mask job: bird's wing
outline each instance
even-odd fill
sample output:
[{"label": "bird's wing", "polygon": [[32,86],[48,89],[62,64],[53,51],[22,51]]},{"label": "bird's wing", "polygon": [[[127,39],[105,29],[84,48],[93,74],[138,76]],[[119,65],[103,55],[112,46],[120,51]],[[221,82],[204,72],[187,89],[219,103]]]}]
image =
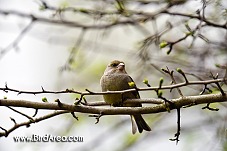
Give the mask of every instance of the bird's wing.
[{"label": "bird's wing", "polygon": [[[132,87],[129,88],[136,88],[137,90],[137,87],[135,83],[131,77],[129,75],[128,78],[128,82],[134,82],[134,86]],[[140,98],[140,96],[138,92],[139,91],[134,91],[132,92],[135,97],[136,98]]]}]

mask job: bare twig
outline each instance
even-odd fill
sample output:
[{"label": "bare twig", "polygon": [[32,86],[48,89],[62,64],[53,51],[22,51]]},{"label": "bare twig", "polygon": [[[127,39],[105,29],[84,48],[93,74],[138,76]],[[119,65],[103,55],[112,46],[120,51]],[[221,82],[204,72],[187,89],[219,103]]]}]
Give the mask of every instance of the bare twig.
[{"label": "bare twig", "polygon": [[96,121],[95,124],[98,124],[100,119],[103,115],[100,111],[100,114],[96,115],[89,115],[89,117],[95,117]]},{"label": "bare twig", "polygon": [[207,87],[207,84],[205,84],[203,89],[201,93],[200,91],[200,95],[203,95],[204,94],[207,89],[209,93],[212,93],[212,90]]},{"label": "bare twig", "polygon": [[22,114],[20,115],[24,116],[29,119],[33,121],[34,121],[33,118],[15,109],[9,106],[7,106],[7,107],[17,113]]},{"label": "bare twig", "polygon": [[53,117],[61,114],[69,113],[69,111],[56,111],[54,112],[49,114],[38,118],[36,118],[32,121],[33,120],[29,120],[29,121],[18,124],[16,123],[13,127],[8,130],[5,129],[1,127],[0,128],[1,129],[5,132],[0,132],[0,137],[3,136],[7,137],[8,135],[9,134],[18,128],[22,126],[29,126],[30,124],[39,122]]},{"label": "bare twig", "polygon": [[181,126],[179,125],[181,125],[180,122],[180,108],[177,108],[177,133],[173,136],[176,137],[169,140],[173,141],[177,141],[176,142],[177,145],[180,140],[179,139]]},{"label": "bare twig", "polygon": [[11,117],[10,116],[10,120],[13,121],[14,124],[16,125],[17,124],[15,119]]},{"label": "bare twig", "polygon": [[66,62],[64,66],[60,68],[60,71],[69,70],[71,69],[70,65],[74,62],[74,59],[77,52],[78,52],[81,45],[83,41],[86,31],[85,28],[84,31],[83,29],[78,37],[77,42],[76,40],[75,44],[71,50],[69,57],[68,57]]},{"label": "bare twig", "polygon": [[32,19],[32,20],[20,33],[16,38],[17,39],[13,39],[15,40],[11,43],[5,48],[0,51],[0,59],[9,51],[14,48],[17,47],[18,44],[29,30],[31,29],[33,24],[34,24],[35,20],[36,19]]},{"label": "bare twig", "polygon": [[219,109],[217,108],[212,108],[210,107],[210,103],[207,103],[207,105],[201,109],[207,109],[213,111],[219,111]]},{"label": "bare twig", "polygon": [[35,112],[33,116],[31,117],[35,117],[37,114],[38,113],[38,109],[35,109]]},{"label": "bare twig", "polygon": [[43,89],[40,91],[30,91],[20,90],[11,88],[10,89],[6,83],[5,87],[0,87],[0,91],[9,92],[15,92],[19,94],[34,94],[32,95],[41,94],[66,94],[71,93],[83,95],[83,96],[88,95],[95,95],[112,94],[120,94],[135,91],[152,91],[150,90],[156,91],[157,89],[161,90],[172,89],[186,86],[193,85],[202,85],[216,83],[220,82],[224,82],[226,80],[224,79],[212,79],[214,80],[196,81],[188,81],[188,83],[184,83],[186,82],[171,85],[163,86],[162,84],[161,88],[157,87],[153,87],[137,88],[136,90],[134,89],[130,89],[119,91],[98,92],[89,91],[91,90],[85,92],[73,90],[74,89],[69,89],[58,91],[51,91]]},{"label": "bare twig", "polygon": [[[167,68],[166,66],[167,70],[166,69],[162,69],[163,71],[169,75],[171,79],[173,84],[177,84],[175,79],[173,75],[174,72],[169,70],[168,66]],[[183,94],[179,88],[177,88],[177,90],[181,97],[183,97]],[[186,83],[188,83],[188,79],[187,81],[186,76],[184,76],[186,80]],[[172,90],[171,88],[170,90]]]},{"label": "bare twig", "polygon": [[72,116],[78,121],[79,119],[75,114],[74,112],[71,112]]}]

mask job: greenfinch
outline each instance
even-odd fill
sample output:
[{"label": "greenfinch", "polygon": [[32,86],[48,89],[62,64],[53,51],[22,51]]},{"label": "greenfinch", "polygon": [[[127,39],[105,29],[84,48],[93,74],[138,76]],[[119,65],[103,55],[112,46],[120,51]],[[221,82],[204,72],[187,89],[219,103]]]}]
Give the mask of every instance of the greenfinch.
[{"label": "greenfinch", "polygon": [[[101,87],[103,92],[110,91],[118,91],[136,88],[136,86],[133,80],[127,73],[125,69],[125,63],[121,61],[115,60],[108,64],[108,65],[100,81]],[[121,94],[107,94],[103,95],[105,102],[112,105],[116,107],[118,106],[135,107],[140,107],[143,105],[140,103],[135,103],[131,104],[127,103],[124,103],[125,100],[130,99],[136,99],[140,98],[138,91],[131,91],[133,92],[129,92]],[[132,123],[132,133],[135,134],[137,130],[141,133],[145,130],[147,131],[151,131],[151,129],[140,114],[136,114],[134,115],[130,115]],[[137,124],[137,129],[136,127]]]}]

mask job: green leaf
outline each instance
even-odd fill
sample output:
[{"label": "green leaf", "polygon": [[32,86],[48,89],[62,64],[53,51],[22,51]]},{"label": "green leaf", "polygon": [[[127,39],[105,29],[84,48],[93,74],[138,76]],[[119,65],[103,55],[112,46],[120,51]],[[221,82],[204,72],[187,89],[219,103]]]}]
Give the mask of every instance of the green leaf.
[{"label": "green leaf", "polygon": [[40,5],[39,9],[40,11],[44,11],[46,8],[46,6],[44,5]]},{"label": "green leaf", "polygon": [[159,98],[162,97],[163,93],[164,92],[159,90],[158,92],[158,96]]},{"label": "green leaf", "polygon": [[128,82],[128,84],[131,88],[135,87],[135,83],[133,82]]},{"label": "green leaf", "polygon": [[125,9],[124,2],[121,0],[116,0],[117,4],[116,2],[115,6],[118,11],[122,11],[122,13]]},{"label": "green leaf", "polygon": [[148,83],[148,79],[144,79],[143,82],[143,83],[147,85]]},{"label": "green leaf", "polygon": [[43,98],[42,99],[43,102],[48,102],[47,98],[45,97]]},{"label": "green leaf", "polygon": [[219,68],[222,66],[219,64],[215,64],[216,67]]},{"label": "green leaf", "polygon": [[164,81],[164,78],[162,76],[160,79],[160,85],[162,85]]},{"label": "green leaf", "polygon": [[79,12],[86,13],[86,14],[90,12],[86,9],[82,8],[78,10],[81,11]]},{"label": "green leaf", "polygon": [[159,46],[161,49],[164,48],[169,45],[168,42],[164,41],[162,41],[159,45]]},{"label": "green leaf", "polygon": [[175,69],[178,70],[176,71],[182,74],[185,73],[179,68]]},{"label": "green leaf", "polygon": [[191,31],[192,32],[187,32],[186,34],[187,36],[191,36],[194,35],[195,32]]}]

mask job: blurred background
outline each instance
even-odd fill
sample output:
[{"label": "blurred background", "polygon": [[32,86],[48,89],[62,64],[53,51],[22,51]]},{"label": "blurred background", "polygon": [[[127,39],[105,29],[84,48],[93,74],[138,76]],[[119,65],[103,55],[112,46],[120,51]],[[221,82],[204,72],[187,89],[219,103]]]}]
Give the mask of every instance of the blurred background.
[{"label": "blurred background", "polygon": [[[180,67],[186,74],[189,80],[204,80],[211,79],[210,72],[215,75],[218,73],[220,78],[225,75],[225,71],[216,65],[227,65],[227,29],[226,25],[227,17],[227,0],[135,0],[131,1],[125,0],[50,0],[46,1],[34,0],[0,0],[0,87],[4,88],[7,82],[8,87],[20,90],[39,91],[42,87],[46,90],[56,91],[70,89],[81,91],[88,89],[92,91],[101,91],[99,81],[108,63],[115,59],[125,61],[127,73],[132,76],[138,87],[146,87],[142,81],[147,78],[151,86],[158,86],[160,77],[164,77],[164,85],[172,84],[170,77],[161,71],[161,68],[168,68],[173,71],[177,82],[185,81],[175,70]],[[28,128],[22,127],[14,131],[7,137],[0,137],[0,150],[14,150],[19,149],[24,151],[71,150],[86,151],[90,150],[131,151],[141,150],[146,151],[164,150],[175,151],[197,151],[201,150],[214,151],[227,151],[227,135],[226,131],[227,123],[227,116],[226,103],[215,103],[211,107],[220,108],[218,112],[200,109],[205,105],[199,105],[181,110],[181,130],[180,141],[176,146],[176,142],[170,140],[176,132],[177,124],[176,110],[169,113],[163,113],[143,115],[153,131],[135,135],[131,135],[131,125],[129,116],[105,116],[100,119],[99,123],[95,125],[96,119],[86,114],[76,113],[80,121],[75,120],[71,114],[61,115],[32,125]],[[40,142],[34,143],[17,143],[13,141],[13,136],[30,136],[34,134],[42,136],[48,134],[55,136],[83,136],[83,142],[71,143],[44,143]],[[18,95],[12,92],[7,93],[0,91],[0,98],[19,99],[41,102],[44,96],[50,103],[59,98],[62,102],[72,104],[79,95],[67,94],[44,94],[34,95],[24,94]],[[11,116],[18,124],[28,119],[5,107],[0,107],[0,126],[6,129],[10,128],[15,124],[10,120]],[[188,86],[181,89],[184,95],[198,95],[204,87],[200,86]],[[163,94],[168,99],[179,97],[179,92],[166,90]],[[140,92],[141,98],[157,98],[156,92]],[[102,96],[86,96],[88,102],[102,101]],[[32,109],[16,108],[20,111],[31,116],[36,111]],[[39,110],[37,117],[50,113],[52,111]],[[209,87],[216,93],[215,88]]]}]

